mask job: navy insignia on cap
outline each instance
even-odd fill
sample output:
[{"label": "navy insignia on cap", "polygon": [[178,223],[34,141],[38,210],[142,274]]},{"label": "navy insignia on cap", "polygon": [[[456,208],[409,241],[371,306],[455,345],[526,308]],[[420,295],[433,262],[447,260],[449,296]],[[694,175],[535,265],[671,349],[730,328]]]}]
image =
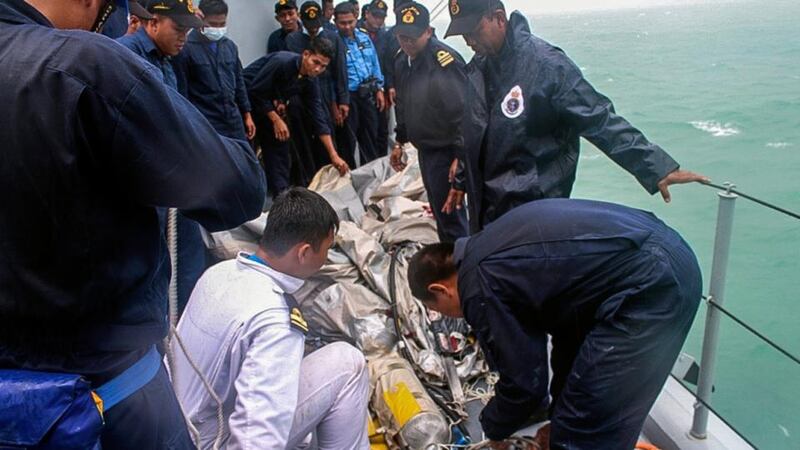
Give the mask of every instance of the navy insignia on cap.
[{"label": "navy insignia on cap", "polygon": [[441,50],[437,52],[436,56],[439,63],[442,67],[445,67],[453,62],[455,59],[451,53],[445,50]]},{"label": "navy insignia on cap", "polygon": [[288,2],[288,0],[279,0],[278,3],[279,5],[283,6],[287,4]]},{"label": "navy insignia on cap", "polygon": [[308,17],[308,18],[312,19],[312,20],[316,18],[318,13],[318,9],[314,6],[308,8],[306,13]]},{"label": "navy insignia on cap", "polygon": [[411,24],[415,23],[416,19],[416,15],[414,13],[414,8],[410,8],[405,10],[402,17],[402,22],[406,24]]},{"label": "navy insignia on cap", "polygon": [[451,15],[457,15],[461,12],[459,3],[458,5],[458,0],[451,0],[450,3],[450,9]]}]

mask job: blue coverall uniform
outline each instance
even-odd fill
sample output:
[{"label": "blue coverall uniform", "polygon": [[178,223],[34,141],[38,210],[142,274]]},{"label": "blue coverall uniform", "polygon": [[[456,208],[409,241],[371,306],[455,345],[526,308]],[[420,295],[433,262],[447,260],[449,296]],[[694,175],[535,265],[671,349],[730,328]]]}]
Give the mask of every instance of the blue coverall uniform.
[{"label": "blue coverall uniform", "polygon": [[668,376],[693,321],[701,295],[701,275],[695,255],[681,237],[651,213],[604,202],[563,199],[544,199],[521,205],[486,227],[482,232],[456,242],[454,260],[458,267],[458,290],[465,319],[473,327],[491,367],[500,373],[496,394],[481,413],[481,423],[488,438],[498,440],[508,437],[538,409],[548,406],[547,335],[552,335],[551,432],[550,449],[633,449],[648,412]]},{"label": "blue coverall uniform", "polygon": [[[42,14],[23,0],[0,0],[0,105],[0,135],[4,156],[0,161],[0,190],[3,194],[0,237],[0,367],[83,374],[96,387],[122,372],[167,335],[167,292],[171,268],[159,208],[175,207],[211,231],[230,229],[260,214],[265,192],[263,176],[251,149],[243,142],[222,138],[186,99],[163,84],[161,72],[109,38],[81,31],[56,30]],[[106,413],[102,442],[104,448],[126,449],[192,448],[190,438],[164,368],[149,384]]]},{"label": "blue coverall uniform", "polygon": [[[177,293],[179,308],[181,312],[187,303],[194,287],[206,268],[206,249],[202,237],[202,232],[198,223],[186,217],[179,212],[177,216],[177,254],[178,258],[177,271]],[[118,42],[149,62],[161,71],[165,84],[181,93],[184,97],[188,98],[188,88],[183,77],[179,78],[173,65],[173,58],[163,55],[149,36],[143,26],[136,33],[118,38]],[[167,211],[162,211],[166,218]]]},{"label": "blue coverall uniform", "polygon": [[286,103],[292,99],[299,99],[313,119],[317,136],[331,133],[322,103],[318,80],[299,75],[303,56],[289,52],[278,52],[270,54],[255,61],[244,70],[244,76],[257,126],[269,191],[274,196],[286,189],[290,186],[290,144],[297,133],[290,130],[291,138],[286,142],[281,142],[275,137],[274,128],[267,114],[275,109],[275,102]]},{"label": "blue coverall uniform", "polygon": [[466,78],[464,61],[459,54],[433,36],[428,44],[414,60],[410,60],[404,53],[396,57],[394,69],[397,93],[397,117],[396,138],[400,145],[410,141],[418,150],[418,155],[423,182],[436,220],[440,241],[451,242],[468,234],[468,223],[465,209],[457,210],[450,214],[441,212],[452,186],[463,191],[463,178],[452,184],[449,180],[449,172],[452,161],[456,158],[463,159],[462,123],[465,109]]},{"label": "blue coverall uniform", "polygon": [[[271,33],[268,37],[266,54],[282,51],[288,51],[287,43],[286,40],[289,34],[292,34],[281,28],[279,28]],[[301,30],[303,29],[302,24],[298,23],[298,29]]]},{"label": "blue coverall uniform", "polygon": [[[298,161],[302,167],[300,185],[307,185],[318,171],[324,166],[331,163],[327,151],[319,140],[315,132],[316,127],[310,110],[304,107],[303,101],[297,99],[290,102],[289,112],[292,122],[291,127],[294,132],[293,140],[298,153]],[[331,104],[342,105],[348,105],[350,101],[347,70],[346,53],[343,41],[339,38],[338,34],[321,28],[316,38],[324,38],[330,41],[336,49],[335,54],[325,71],[317,78],[320,89],[322,105],[326,116],[328,126],[333,132],[334,122],[331,113]],[[307,49],[311,39],[307,31],[298,31],[290,34],[286,40],[288,51],[300,54]]]},{"label": "blue coverall uniform", "polygon": [[573,62],[558,48],[531,34],[527,20],[518,11],[510,15],[505,43],[499,54],[491,57],[476,55],[468,66],[469,87],[467,100],[468,110],[464,131],[466,154],[467,191],[469,198],[471,231],[477,231],[516,206],[542,198],[569,197],[574,184],[580,147],[580,137],[584,137],[635,177],[651,194],[658,191],[657,182],[680,166],[663,150],[649,141],[643,134],[615,112],[610,100],[596,91]]},{"label": "blue coverall uniform", "polygon": [[188,36],[185,48],[172,60],[179,86],[185,86],[186,96],[192,103],[209,121],[221,135],[242,140],[247,140],[242,114],[251,110],[242,73],[242,68],[236,44],[226,36],[214,43],[197,31],[192,31]]}]

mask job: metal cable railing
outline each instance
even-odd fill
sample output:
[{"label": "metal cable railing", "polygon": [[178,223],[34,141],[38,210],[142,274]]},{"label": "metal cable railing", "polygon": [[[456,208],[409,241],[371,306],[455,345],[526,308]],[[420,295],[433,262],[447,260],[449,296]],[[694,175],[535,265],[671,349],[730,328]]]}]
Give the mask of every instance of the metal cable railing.
[{"label": "metal cable railing", "polygon": [[753,327],[737,317],[731,312],[726,309],[709,297],[704,296],[703,299],[708,303],[709,307],[715,308],[749,332],[799,366],[800,366],[800,358],[782,347],[773,340],[757,330]]},{"label": "metal cable railing", "polygon": [[[707,311],[699,378],[695,396],[698,402],[695,406],[695,411],[690,435],[701,440],[706,438],[709,411],[714,411],[709,405],[713,387],[721,314],[726,316],[800,366],[800,359],[742,320],[723,307],[725,284],[732,231],[735,202],[737,198],[741,197],[795,219],[800,219],[799,214],[736,190],[732,183],[725,183],[721,186],[706,181],[705,185],[722,191],[718,192],[719,205],[709,292],[705,298],[709,306]],[[747,439],[720,416],[716,415],[747,442]]]},{"label": "metal cable railing", "polygon": [[[690,389],[686,389],[695,399],[699,404],[706,408],[710,411],[722,422],[730,429],[735,433],[750,446],[756,449],[759,447],[750,440],[730,422],[724,418],[724,416],[715,409],[709,404],[705,401],[700,398],[697,394]],[[674,375],[669,375],[679,383],[683,384],[681,380]]]},{"label": "metal cable railing", "polygon": [[729,183],[724,183],[723,186],[714,184],[710,182],[704,182],[705,185],[732,193],[758,204],[776,211],[793,218],[800,220],[800,214],[796,213],[763,200],[750,196],[735,189],[736,185]]}]

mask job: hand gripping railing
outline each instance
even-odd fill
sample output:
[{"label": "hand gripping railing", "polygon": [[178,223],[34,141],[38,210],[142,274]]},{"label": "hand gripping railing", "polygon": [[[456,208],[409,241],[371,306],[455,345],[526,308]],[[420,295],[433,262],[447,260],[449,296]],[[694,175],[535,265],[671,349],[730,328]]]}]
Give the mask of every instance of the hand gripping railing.
[{"label": "hand gripping railing", "polygon": [[723,314],[729,317],[757,337],[776,349],[789,359],[800,365],[800,359],[787,351],[770,339],[723,308],[725,283],[727,270],[735,204],[736,199],[740,196],[761,205],[800,220],[800,215],[735,190],[734,184],[726,183],[722,186],[706,183],[708,186],[722,190],[719,194],[719,204],[709,294],[706,298],[708,304],[697,393],[691,436],[698,439],[705,439],[707,435],[708,416],[716,363],[716,356],[719,338],[720,319]]}]

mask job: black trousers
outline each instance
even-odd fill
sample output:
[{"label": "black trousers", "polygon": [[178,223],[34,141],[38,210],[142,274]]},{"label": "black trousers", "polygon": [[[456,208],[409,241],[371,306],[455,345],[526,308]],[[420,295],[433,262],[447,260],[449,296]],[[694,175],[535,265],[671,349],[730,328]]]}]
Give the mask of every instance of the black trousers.
[{"label": "black trousers", "polygon": [[185,421],[163,364],[153,380],[138,391],[105,413],[104,418],[105,424],[101,437],[102,449],[128,450],[195,449],[187,428]]},{"label": "black trousers", "polygon": [[434,216],[436,220],[439,237],[442,242],[453,242],[458,238],[468,236],[468,222],[465,208],[446,214],[441,211],[447,199],[451,186],[448,178],[450,166],[455,156],[455,151],[451,148],[443,149],[419,149],[419,161],[422,178]]},{"label": "black trousers", "polygon": [[274,127],[271,121],[265,115],[254,115],[257,129],[257,143],[261,148],[261,163],[265,173],[267,183],[268,193],[273,197],[285,190],[291,185],[291,169],[292,151],[290,142],[281,142],[275,138]]},{"label": "black trousers", "polygon": [[378,138],[379,112],[373,96],[365,97],[359,96],[358,92],[350,92],[350,109],[348,117],[343,127],[337,129],[336,139],[340,155],[352,168],[356,168],[355,151],[357,145],[359,147],[362,165],[368,163],[381,156],[385,156],[386,150],[380,155],[377,144]]},{"label": "black trousers", "polygon": [[389,153],[389,130],[390,114],[391,108],[386,108],[383,113],[379,112],[379,120],[377,138],[377,154],[379,158],[385,156]]},{"label": "black trousers", "polygon": [[701,276],[695,255],[677,234],[670,230],[665,233],[655,233],[641,249],[641,257],[632,262],[640,270],[649,271],[642,285],[616,293],[606,304],[619,306],[605,311],[601,308],[595,316],[594,325],[582,336],[554,336],[551,362],[554,373],[551,392],[555,400],[551,415],[550,448],[554,450],[594,450],[629,449],[634,447],[648,413],[662,388],[680,351],[694,319],[702,293]]}]

